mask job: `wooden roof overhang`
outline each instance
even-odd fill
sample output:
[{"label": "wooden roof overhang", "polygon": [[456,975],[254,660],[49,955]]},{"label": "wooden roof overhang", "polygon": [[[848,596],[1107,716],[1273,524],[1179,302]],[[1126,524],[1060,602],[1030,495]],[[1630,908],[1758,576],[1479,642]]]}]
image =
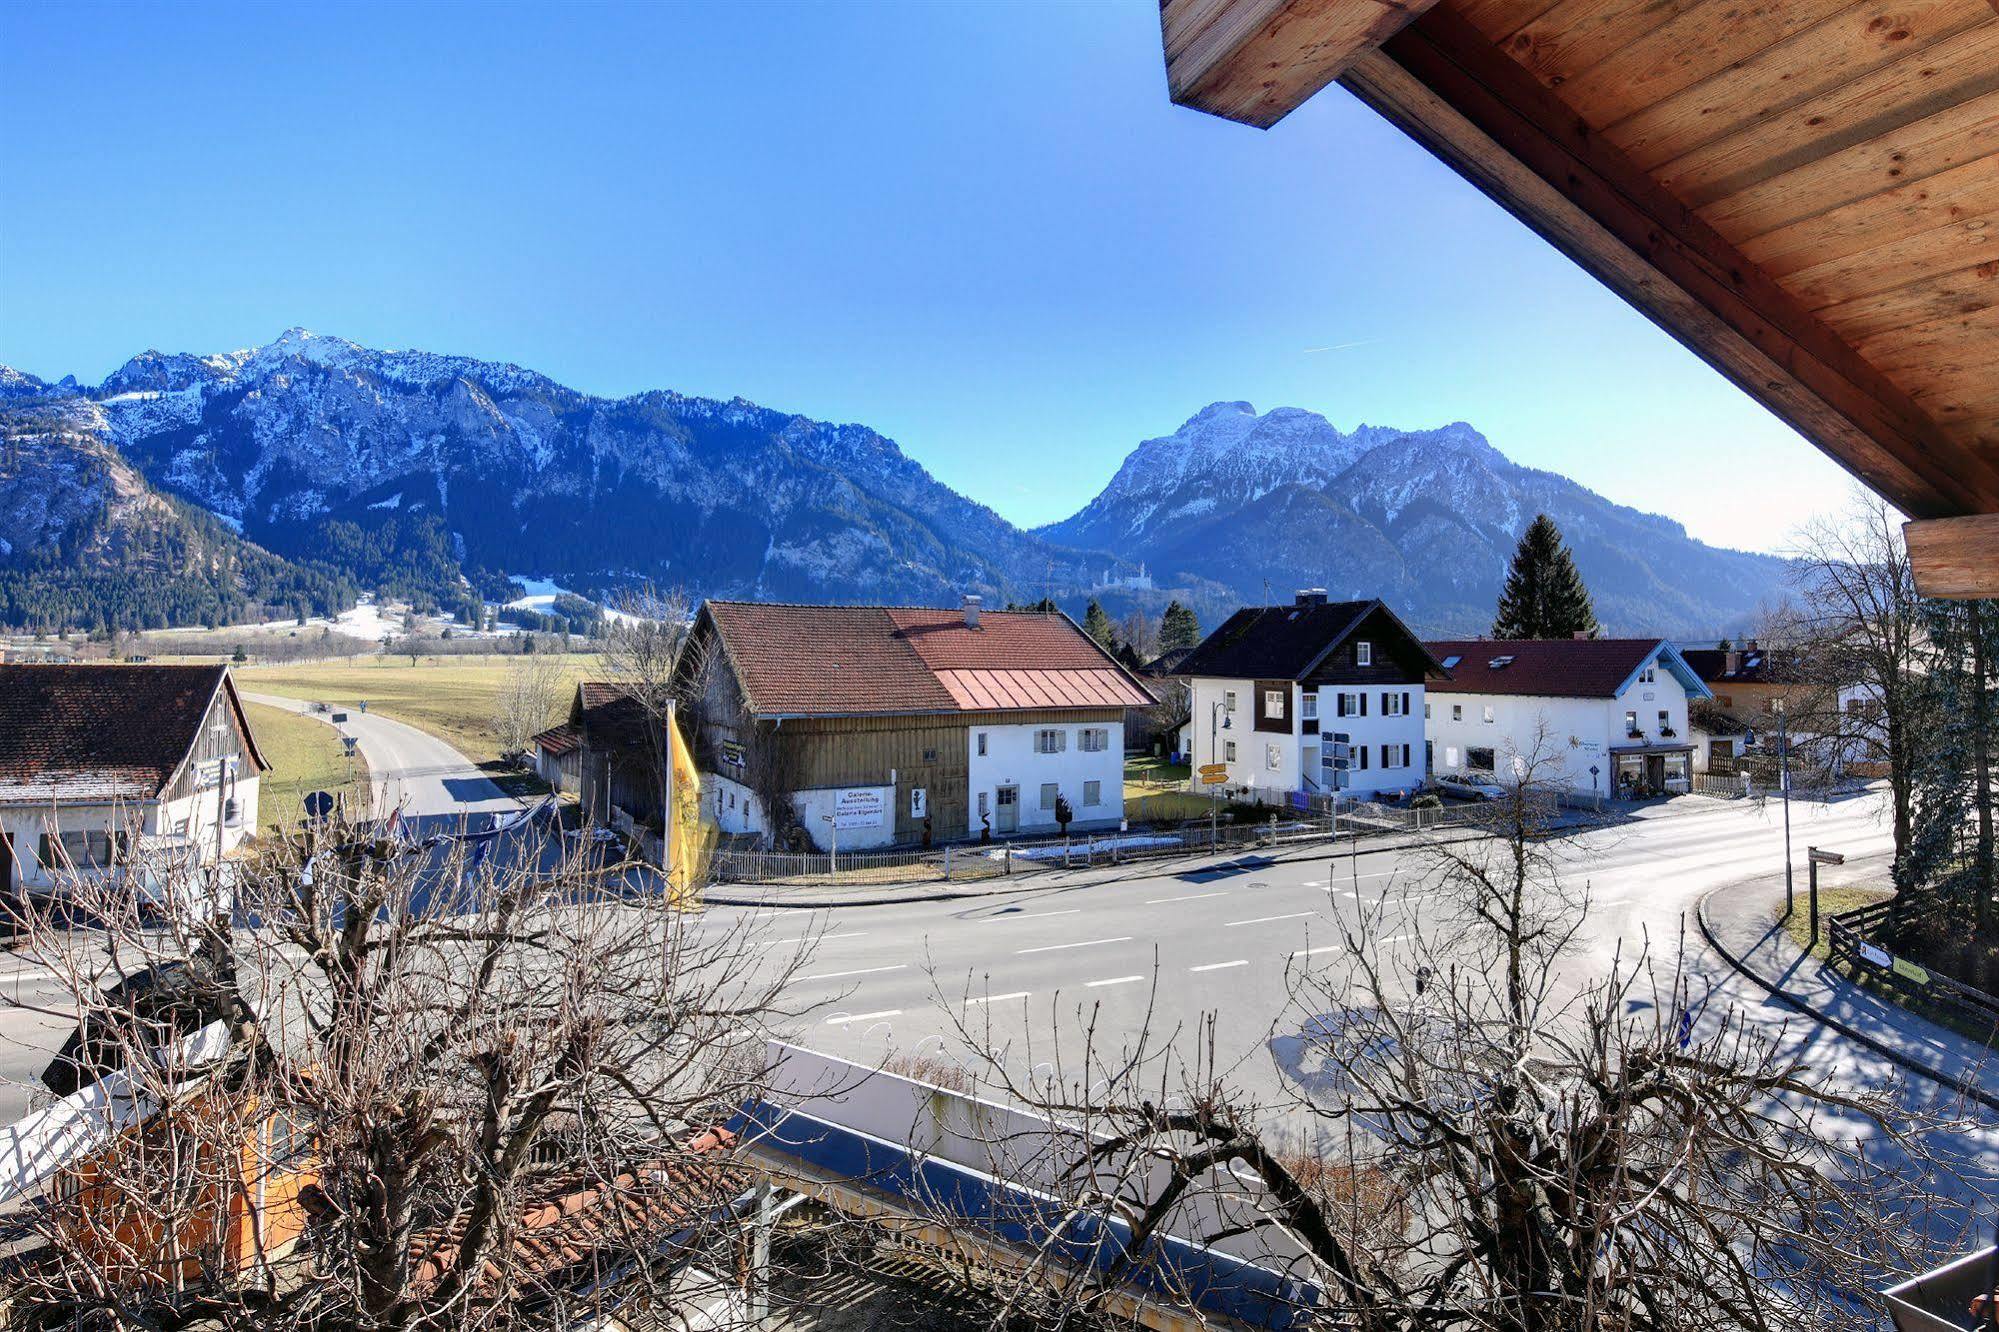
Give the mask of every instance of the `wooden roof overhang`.
[{"label": "wooden roof overhang", "polygon": [[1161,0],[1162,32],[1170,93],[1176,103],[1266,129],[1334,80],[1389,119],[1902,510],[1919,587],[1935,596],[1999,596],[1999,0],[1374,0]]}]

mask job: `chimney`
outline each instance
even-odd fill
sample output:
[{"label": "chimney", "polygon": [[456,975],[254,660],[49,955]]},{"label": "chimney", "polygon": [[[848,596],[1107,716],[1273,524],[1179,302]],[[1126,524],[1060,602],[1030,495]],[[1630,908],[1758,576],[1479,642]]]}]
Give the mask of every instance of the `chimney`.
[{"label": "chimney", "polygon": [[1740,651],[1730,650],[1725,655],[1724,675],[1736,675],[1740,668],[1742,655]]},{"label": "chimney", "polygon": [[980,615],[982,603],[982,597],[974,594],[966,594],[963,598],[963,615],[965,627],[969,629],[978,629],[980,625]]},{"label": "chimney", "polygon": [[1297,589],[1295,596],[1295,604],[1299,606],[1327,605],[1328,598],[1326,589],[1322,588]]},{"label": "chimney", "polygon": [[1587,631],[1574,631],[1572,634],[1572,640],[1583,641],[1588,640],[1590,636]]}]

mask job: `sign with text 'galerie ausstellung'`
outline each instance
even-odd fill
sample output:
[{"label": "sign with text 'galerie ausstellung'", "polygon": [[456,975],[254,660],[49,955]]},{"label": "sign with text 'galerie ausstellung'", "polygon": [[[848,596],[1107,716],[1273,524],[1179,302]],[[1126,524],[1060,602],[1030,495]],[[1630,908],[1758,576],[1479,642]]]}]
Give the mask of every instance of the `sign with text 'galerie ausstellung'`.
[{"label": "sign with text 'galerie ausstellung'", "polygon": [[886,800],[882,790],[874,788],[848,788],[840,791],[835,804],[835,826],[840,829],[855,829],[881,826],[886,812]]}]

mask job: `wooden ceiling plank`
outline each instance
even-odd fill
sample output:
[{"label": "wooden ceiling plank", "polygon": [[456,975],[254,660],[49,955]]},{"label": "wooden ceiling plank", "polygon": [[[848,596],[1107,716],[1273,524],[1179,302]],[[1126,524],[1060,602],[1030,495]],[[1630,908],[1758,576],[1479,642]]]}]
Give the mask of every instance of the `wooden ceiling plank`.
[{"label": "wooden ceiling plank", "polygon": [[1917,590],[1924,596],[1955,599],[1999,598],[1999,513],[1907,522],[1904,528],[1905,541]]},{"label": "wooden ceiling plank", "polygon": [[1755,237],[1893,189],[1912,184],[1999,152],[1999,86],[1993,92],[1943,109],[1875,138],[1766,179],[1704,207],[1696,199],[1685,200],[1725,237]]},{"label": "wooden ceiling plank", "polygon": [[1698,83],[1731,63],[1805,30],[1845,8],[1851,0],[1706,0],[1565,82],[1560,89],[1564,103],[1591,125],[1601,128]]},{"label": "wooden ceiling plank", "polygon": [[1990,362],[1991,349],[1999,343],[1999,303],[1967,314],[1954,314],[1941,319],[1892,330],[1856,342],[1856,350],[1899,383],[1937,382],[1936,378],[1925,381],[1912,377],[1927,374],[1937,378],[1960,372],[1983,372],[1989,383],[1999,389],[1999,366]]},{"label": "wooden ceiling plank", "polygon": [[1489,38],[1498,42],[1553,9],[1562,0],[1454,0],[1453,7],[1469,22],[1480,29]]},{"label": "wooden ceiling plank", "polygon": [[1806,307],[1815,310],[1896,290],[1999,257],[1999,211],[1915,232],[1867,250],[1818,263],[1786,274],[1785,285]]},{"label": "wooden ceiling plank", "polygon": [[1819,308],[1818,316],[1849,342],[1857,345],[1882,334],[1957,316],[1974,314],[1999,305],[1999,257],[1956,269],[1886,291]]},{"label": "wooden ceiling plank", "polygon": [[1561,102],[1449,10],[1435,10],[1356,64],[1342,82],[1721,370],[1911,514],[1927,516],[1999,507],[1999,469],[1958,447],[1902,393],[1791,299],[1782,289],[1574,117]]},{"label": "wooden ceiling plank", "polygon": [[1779,278],[1826,261],[1861,253],[1920,231],[1988,216],[1999,209],[1999,156],[1988,156],[1919,180],[1736,243],[1746,257]]},{"label": "wooden ceiling plank", "polygon": [[[1967,30],[1987,26],[1999,31],[1986,0],[1936,0],[1912,4],[1904,0],[1877,0],[1835,14],[1744,59],[1738,59],[1704,80],[1605,126],[1605,135],[1643,169],[1656,170],[1749,127],[1769,127],[1785,112]],[[1694,156],[1686,167],[1657,173],[1665,184],[1689,203],[1707,202],[1688,191],[1709,188]],[[1724,182],[1721,193],[1741,186]]]},{"label": "wooden ceiling plank", "polygon": [[1572,77],[1595,66],[1703,0],[1562,0],[1494,43],[1547,87],[1561,87]]},{"label": "wooden ceiling plank", "polygon": [[1358,54],[1372,49],[1438,0],[1176,0],[1161,7],[1162,40],[1166,51],[1169,92],[1174,103],[1266,129],[1339,76]]}]

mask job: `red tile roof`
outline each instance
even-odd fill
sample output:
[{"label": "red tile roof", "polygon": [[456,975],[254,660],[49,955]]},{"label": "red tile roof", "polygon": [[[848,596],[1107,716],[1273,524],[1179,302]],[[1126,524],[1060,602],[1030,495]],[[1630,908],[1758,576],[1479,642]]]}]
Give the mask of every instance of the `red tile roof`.
[{"label": "red tile roof", "polygon": [[542,751],[555,756],[562,756],[574,751],[580,743],[580,736],[573,726],[565,722],[538,733],[532,740]]},{"label": "red tile roof", "polygon": [[1423,646],[1448,669],[1450,680],[1430,683],[1430,692],[1569,697],[1611,698],[1631,675],[1666,645],[1659,639],[1486,640],[1428,641]]},{"label": "red tile roof", "polygon": [[1064,615],[985,611],[977,628],[967,627],[959,610],[710,601],[702,612],[718,633],[752,708],[760,715],[930,714],[967,711],[1145,707],[1154,702],[1143,686]]},{"label": "red tile roof", "polygon": [[258,773],[268,768],[257,748],[226,668],[220,665],[0,664],[0,799],[148,799],[158,794],[173,778],[192,749],[216,691],[223,688],[248,744],[249,758]]}]

